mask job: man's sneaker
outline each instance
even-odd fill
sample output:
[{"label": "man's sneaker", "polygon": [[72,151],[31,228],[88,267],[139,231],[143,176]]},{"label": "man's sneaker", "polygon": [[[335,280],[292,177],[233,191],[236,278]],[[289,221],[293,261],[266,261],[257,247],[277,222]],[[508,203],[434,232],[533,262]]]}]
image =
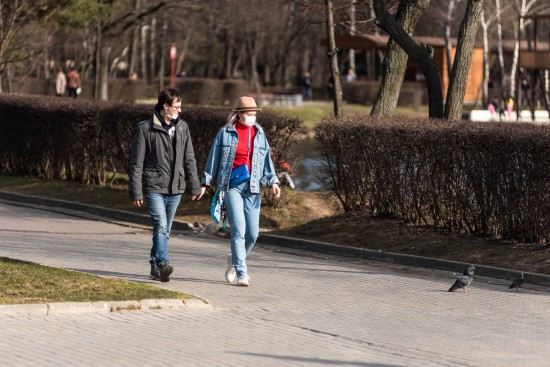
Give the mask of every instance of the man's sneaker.
[{"label": "man's sneaker", "polygon": [[160,281],[161,279],[160,269],[159,268],[157,264],[150,260],[151,270],[149,278],[153,280]]},{"label": "man's sneaker", "polygon": [[160,281],[163,282],[169,282],[169,277],[171,273],[172,275],[173,270],[173,266],[169,264],[165,264],[163,265],[159,265],[160,275]]},{"label": "man's sneaker", "polygon": [[250,277],[246,274],[242,274],[244,275],[239,276],[237,280],[237,285],[240,286],[249,286]]},{"label": "man's sneaker", "polygon": [[225,273],[225,278],[228,283],[232,283],[235,281],[236,275],[236,271],[233,263],[232,256],[230,253],[227,257],[227,269]]}]

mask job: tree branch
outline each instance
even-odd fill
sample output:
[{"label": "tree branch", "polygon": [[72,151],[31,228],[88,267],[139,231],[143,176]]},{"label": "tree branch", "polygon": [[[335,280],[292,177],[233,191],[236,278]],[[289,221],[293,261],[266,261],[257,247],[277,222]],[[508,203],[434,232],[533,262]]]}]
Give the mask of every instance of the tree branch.
[{"label": "tree branch", "polygon": [[373,4],[379,27],[383,29],[389,36],[395,40],[399,45],[420,68],[425,76],[428,91],[429,103],[429,116],[433,118],[443,118],[443,106],[442,87],[440,71],[426,49],[417,44],[404,30],[391,15],[387,10],[387,3],[383,0],[375,0]]}]

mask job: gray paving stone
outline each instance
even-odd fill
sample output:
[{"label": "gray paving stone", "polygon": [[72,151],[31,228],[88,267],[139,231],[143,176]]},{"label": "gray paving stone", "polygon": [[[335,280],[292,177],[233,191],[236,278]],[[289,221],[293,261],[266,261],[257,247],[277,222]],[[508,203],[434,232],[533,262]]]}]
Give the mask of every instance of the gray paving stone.
[{"label": "gray paving stone", "polygon": [[169,283],[154,282],[147,278],[151,234],[148,229],[108,223],[0,203],[0,256],[6,256],[103,276],[120,278],[191,294],[209,301],[210,307],[92,313],[62,314],[58,316],[9,314],[0,314],[0,358],[3,366],[148,366],[157,363],[160,354],[163,364],[202,366],[323,366],[331,365],[380,367],[413,366],[547,367],[550,359],[550,322],[548,288],[528,286],[518,294],[507,289],[507,282],[477,276],[468,293],[446,292],[454,280],[454,273],[349,258],[265,245],[256,245],[248,260],[252,281],[248,289],[228,284],[224,280],[225,259],[230,247],[227,240],[184,232],[174,233],[170,241],[170,257],[175,270]]}]

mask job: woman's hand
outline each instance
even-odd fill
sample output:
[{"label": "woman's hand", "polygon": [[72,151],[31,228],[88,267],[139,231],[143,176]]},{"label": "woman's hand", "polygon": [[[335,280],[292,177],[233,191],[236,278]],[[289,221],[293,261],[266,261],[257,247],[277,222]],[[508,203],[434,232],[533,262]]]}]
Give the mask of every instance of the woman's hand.
[{"label": "woman's hand", "polygon": [[201,188],[201,194],[199,195],[191,195],[191,200],[200,200],[204,194],[206,190],[206,187],[204,186],[202,187]]},{"label": "woman's hand", "polygon": [[271,188],[272,190],[273,196],[274,194],[275,199],[279,199],[281,194],[281,190],[279,186],[280,185],[276,183],[274,184],[273,184]]}]

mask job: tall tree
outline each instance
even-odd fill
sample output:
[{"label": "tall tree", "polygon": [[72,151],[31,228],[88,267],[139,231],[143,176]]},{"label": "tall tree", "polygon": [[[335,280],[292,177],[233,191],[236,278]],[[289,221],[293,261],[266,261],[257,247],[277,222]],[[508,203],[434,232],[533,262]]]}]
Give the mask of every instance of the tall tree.
[{"label": "tall tree", "polygon": [[[356,31],[356,7],[357,5],[356,0],[352,0],[350,6],[349,6],[350,28],[350,35],[355,35]],[[356,69],[355,62],[355,50],[350,48],[349,53],[349,67],[354,70]]]},{"label": "tall tree", "polygon": [[482,100],[485,107],[488,102],[488,89],[490,74],[489,47],[488,30],[491,24],[496,20],[496,16],[492,15],[487,16],[487,12],[483,10],[481,18],[481,23],[483,43],[483,64],[484,66],[483,71],[482,94]]},{"label": "tall tree", "polygon": [[[382,79],[380,88],[372,110],[370,115],[390,115],[397,105],[399,94],[394,91],[400,91],[405,74],[408,57],[407,53],[400,47],[396,40],[392,37],[388,42],[386,54],[383,61],[382,68]],[[399,4],[395,18],[400,27],[411,37],[414,31],[417,22],[428,5],[431,0],[402,0]]]},{"label": "tall tree", "polygon": [[[425,76],[428,93],[429,105],[429,116],[435,118],[443,118],[443,102],[441,76],[437,66],[432,58],[434,49],[427,45],[421,46],[415,43],[411,37],[388,12],[385,0],[374,0],[374,9],[380,26],[408,55],[417,65],[421,69]],[[391,92],[396,100],[400,89],[396,89]]]},{"label": "tall tree", "polygon": [[480,22],[483,6],[483,0],[468,0],[466,11],[460,27],[458,38],[456,51],[449,81],[445,109],[445,118],[452,120],[460,120],[462,117],[464,98],[470,65],[473,52],[475,39]]},{"label": "tall tree", "polygon": [[461,0],[449,0],[449,2],[445,19],[445,31],[446,59],[447,75],[450,75],[452,68],[452,61],[451,63],[452,56],[451,52],[452,48],[451,37],[451,28],[454,17],[455,7]]},{"label": "tall tree", "polygon": [[330,70],[330,75],[329,77],[332,83],[333,93],[333,108],[335,116],[342,116],[342,92],[339,74],[337,55],[337,50],[335,41],[334,28],[333,5],[332,0],[325,0],[326,12],[326,28],[328,44],[328,51]]}]

